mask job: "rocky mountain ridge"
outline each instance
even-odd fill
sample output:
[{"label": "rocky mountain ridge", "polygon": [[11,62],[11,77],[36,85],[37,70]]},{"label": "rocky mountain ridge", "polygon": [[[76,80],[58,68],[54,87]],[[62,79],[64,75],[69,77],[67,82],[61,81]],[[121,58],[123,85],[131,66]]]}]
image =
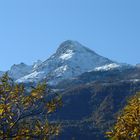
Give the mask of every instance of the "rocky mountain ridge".
[{"label": "rocky mountain ridge", "polygon": [[[56,140],[70,140],[74,139],[79,140],[94,140],[106,140],[104,134],[109,128],[113,126],[117,116],[126,103],[127,99],[133,95],[138,91],[140,91],[140,64],[134,66],[126,64],[118,63],[101,56],[77,42],[68,40],[62,43],[57,50],[51,57],[44,61],[36,61],[33,65],[29,66],[23,63],[17,65],[13,65],[8,72],[11,77],[17,82],[22,82],[27,84],[27,86],[30,85],[30,82],[37,82],[46,80],[50,84],[53,91],[56,91],[61,94],[63,101],[64,106],[56,112],[50,116],[50,120],[60,122],[62,125],[62,132],[60,136],[53,138]],[[0,72],[1,76],[4,72]]]},{"label": "rocky mountain ridge", "polygon": [[108,70],[116,68],[122,67],[122,64],[120,64],[109,59],[99,55],[93,51],[84,46],[78,42],[77,41],[67,40],[60,45],[55,53],[50,57],[46,60],[42,62],[43,61],[38,61],[33,64],[34,65],[29,66],[23,63],[21,63],[17,65],[13,65],[9,71],[8,72],[9,74],[15,81],[20,82],[26,83],[33,82],[38,82],[44,80],[45,80],[50,83],[48,84],[54,85],[58,84],[60,82],[65,79],[73,78],[80,75],[80,74],[93,70],[99,71],[102,70]]}]

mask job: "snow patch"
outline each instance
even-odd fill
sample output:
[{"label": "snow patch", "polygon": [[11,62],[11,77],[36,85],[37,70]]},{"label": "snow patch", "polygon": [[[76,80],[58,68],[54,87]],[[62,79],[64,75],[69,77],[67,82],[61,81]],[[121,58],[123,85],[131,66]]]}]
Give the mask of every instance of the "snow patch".
[{"label": "snow patch", "polygon": [[132,79],[129,81],[135,82],[139,82],[140,80],[140,79]]},{"label": "snow patch", "polygon": [[72,50],[68,50],[58,58],[61,58],[59,59],[67,60],[71,58],[72,58],[73,54],[74,54]]},{"label": "snow patch", "polygon": [[119,66],[121,65],[114,63],[110,63],[112,64],[108,64],[100,67],[97,67],[93,70],[98,71],[106,71],[111,70],[117,68],[121,67]]},{"label": "snow patch", "polygon": [[23,83],[26,82],[24,83],[28,82],[32,82],[40,80],[44,77],[44,72],[40,72],[34,71],[34,72],[21,78],[15,81],[19,83]]},{"label": "snow patch", "polygon": [[34,62],[33,67],[33,69],[35,69],[43,62],[40,60],[36,60],[38,61]]}]

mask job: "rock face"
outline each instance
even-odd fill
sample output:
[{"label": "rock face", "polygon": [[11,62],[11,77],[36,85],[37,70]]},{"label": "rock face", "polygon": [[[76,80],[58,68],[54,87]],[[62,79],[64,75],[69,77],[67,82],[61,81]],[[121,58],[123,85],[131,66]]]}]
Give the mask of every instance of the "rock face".
[{"label": "rock face", "polygon": [[23,63],[19,63],[21,64],[16,64],[18,65],[14,64],[8,72],[9,76],[13,78],[14,80],[19,79],[19,78],[24,76],[30,73],[32,69],[32,66],[29,66]]},{"label": "rock face", "polygon": [[17,81],[22,82],[28,82],[39,81],[43,79],[47,79],[48,80],[50,84],[56,84],[62,80],[65,79],[74,77],[79,75],[83,73],[93,69],[97,67],[102,67],[100,66],[107,65],[113,63],[112,61],[95,53],[95,52],[85,47],[79,43],[75,41],[71,41],[69,40],[62,43],[57,50],[55,54],[54,54],[48,59],[32,69],[32,73],[31,71],[30,74],[24,76],[18,79]]},{"label": "rock face", "polygon": [[[70,140],[74,139],[79,140],[106,140],[104,134],[113,124],[119,111],[123,108],[126,103],[126,100],[131,96],[137,91],[140,91],[140,65],[134,66],[114,62],[102,56],[101,56],[77,42],[68,40],[62,43],[54,54],[50,58],[45,61],[36,61],[33,65],[29,66],[23,63],[17,65],[13,65],[8,72],[11,77],[17,82],[21,82],[26,83],[27,87],[30,85],[30,82],[37,82],[47,80],[51,85],[53,89],[62,95],[63,103],[63,107],[59,109],[56,113],[49,117],[50,120],[60,122],[63,130],[61,135],[54,140]],[[4,74],[0,71],[0,75]]]}]

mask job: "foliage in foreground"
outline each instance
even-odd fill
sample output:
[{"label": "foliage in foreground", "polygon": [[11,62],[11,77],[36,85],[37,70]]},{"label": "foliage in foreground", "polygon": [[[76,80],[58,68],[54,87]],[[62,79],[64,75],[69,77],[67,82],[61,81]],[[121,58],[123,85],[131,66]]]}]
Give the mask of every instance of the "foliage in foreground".
[{"label": "foliage in foreground", "polygon": [[112,140],[140,140],[140,93],[137,93],[136,95],[129,100],[127,105],[126,106],[123,110],[121,115],[118,118],[113,130],[111,132],[107,132],[106,135]]},{"label": "foliage in foreground", "polygon": [[47,118],[48,114],[54,112],[57,108],[59,106],[62,104],[61,99],[58,95],[52,98],[47,100],[47,97],[49,93],[46,89],[47,89],[46,84],[39,84],[28,92],[25,90],[24,86],[20,84],[16,84],[9,78],[7,74],[5,74],[0,80],[0,139],[3,140],[11,139],[16,140],[28,139],[32,140],[33,139],[37,139],[48,140],[51,136],[59,134],[60,126],[56,124],[52,124],[48,122]]}]

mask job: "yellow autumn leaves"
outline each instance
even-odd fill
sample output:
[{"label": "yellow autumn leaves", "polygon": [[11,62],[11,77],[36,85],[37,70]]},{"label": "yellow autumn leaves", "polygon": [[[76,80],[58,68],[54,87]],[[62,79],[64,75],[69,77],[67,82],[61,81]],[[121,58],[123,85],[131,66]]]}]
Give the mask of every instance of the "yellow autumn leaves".
[{"label": "yellow autumn leaves", "polygon": [[113,140],[139,140],[140,138],[140,93],[137,93],[136,95],[129,100],[127,105],[122,112],[122,113],[118,118],[113,130],[111,131],[106,133],[106,135],[112,139]]},{"label": "yellow autumn leaves", "polygon": [[47,98],[50,94],[47,89],[46,84],[46,83],[39,84],[35,87],[32,87],[28,92],[22,84],[16,84],[9,78],[7,74],[6,74],[1,78],[0,79],[0,139],[4,139],[6,140],[10,139],[17,140],[31,140],[38,139],[47,140],[53,135],[58,135],[60,131],[60,125],[56,124],[49,123],[47,119],[48,112],[49,113],[53,113],[58,107],[62,105],[62,101],[60,96],[57,95],[55,96],[50,97],[48,101]]}]

